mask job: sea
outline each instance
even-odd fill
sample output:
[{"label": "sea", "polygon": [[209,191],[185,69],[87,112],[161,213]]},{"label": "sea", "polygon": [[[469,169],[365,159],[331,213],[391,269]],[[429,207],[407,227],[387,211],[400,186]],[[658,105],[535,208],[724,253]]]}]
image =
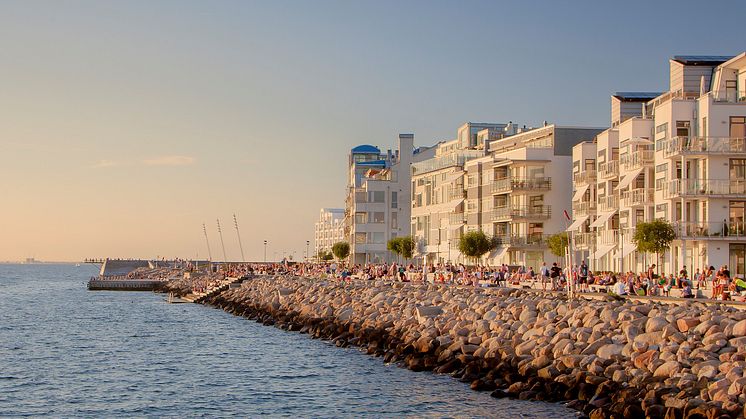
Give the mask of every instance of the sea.
[{"label": "sea", "polygon": [[165,295],[145,292],[87,291],[85,282],[98,271],[95,266],[38,264],[30,265],[0,264],[0,417],[185,417],[400,418],[556,418],[577,417],[577,413],[558,404],[491,398],[487,392],[476,392],[449,376],[412,372],[368,355],[355,348],[339,348],[328,342],[312,339],[305,335],[270,327],[208,307],[195,304],[168,304]]}]

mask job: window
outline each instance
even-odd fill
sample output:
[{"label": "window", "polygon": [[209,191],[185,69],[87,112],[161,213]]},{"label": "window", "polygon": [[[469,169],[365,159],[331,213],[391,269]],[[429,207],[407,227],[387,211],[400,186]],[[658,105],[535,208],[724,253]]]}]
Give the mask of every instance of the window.
[{"label": "window", "polygon": [[421,207],[422,205],[422,194],[416,194],[415,199],[415,206],[417,207]]},{"label": "window", "polygon": [[702,120],[702,125],[700,133],[701,136],[707,136],[707,117],[703,117]]},{"label": "window", "polygon": [[746,138],[746,117],[742,116],[730,116],[730,138],[737,138],[741,139]]},{"label": "window", "polygon": [[664,163],[656,166],[656,173],[667,172],[668,167],[668,163]]},{"label": "window", "polygon": [[367,201],[367,197],[366,192],[362,191],[358,192],[355,192],[355,202],[358,203],[366,203]]},{"label": "window", "polygon": [[494,203],[494,207],[497,208],[503,208],[507,207],[508,199],[507,195],[496,195],[495,198]]},{"label": "window", "polygon": [[656,151],[664,150],[665,145],[665,141],[667,138],[668,126],[668,122],[660,125],[656,126],[655,130],[656,134],[656,137],[658,137],[658,134],[664,134],[660,138],[656,138],[656,143],[655,147]]},{"label": "window", "polygon": [[367,223],[367,213],[361,212],[359,213],[355,213],[355,223],[358,224],[363,224]]},{"label": "window", "polygon": [[391,228],[394,229],[398,229],[398,212],[395,211],[391,213]]},{"label": "window", "polygon": [[382,232],[373,232],[369,234],[369,243],[372,244],[380,244],[384,243],[384,233]]},{"label": "window", "polygon": [[595,159],[585,159],[585,170],[587,171],[591,171],[595,170]]},{"label": "window", "polygon": [[392,191],[391,194],[391,208],[395,209],[398,208],[398,192],[394,191]]},{"label": "window", "polygon": [[656,205],[655,210],[656,208],[656,212],[667,213],[667,208],[668,204],[666,203],[662,204],[660,204]]},{"label": "window", "polygon": [[369,202],[376,203],[383,203],[385,200],[385,192],[383,191],[369,191]]},{"label": "window", "polygon": [[690,121],[677,121],[676,124],[676,136],[679,137],[689,137],[690,129]]},{"label": "window", "polygon": [[644,210],[642,209],[637,209],[635,215],[636,219],[636,223],[641,223],[645,221],[644,214]]},{"label": "window", "polygon": [[364,244],[366,243],[367,235],[366,233],[355,233],[354,235],[355,243],[358,244]]},{"label": "window", "polygon": [[371,223],[376,223],[380,224],[385,222],[385,213],[383,212],[372,212],[371,215]]}]

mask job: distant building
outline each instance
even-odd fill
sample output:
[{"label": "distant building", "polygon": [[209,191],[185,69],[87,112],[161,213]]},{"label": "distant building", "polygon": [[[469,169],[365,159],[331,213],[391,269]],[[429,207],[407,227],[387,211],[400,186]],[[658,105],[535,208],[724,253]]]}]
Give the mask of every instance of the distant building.
[{"label": "distant building", "polygon": [[314,249],[314,253],[312,257],[316,257],[321,251],[327,252],[331,252],[332,247],[336,242],[345,241],[344,228],[344,209],[338,208],[322,208],[320,211],[319,221],[315,222]]},{"label": "distant building", "polygon": [[348,163],[348,188],[345,212],[345,236],[349,238],[350,248],[350,262],[357,264],[387,262],[393,260],[394,256],[387,250],[387,243],[391,238],[410,235],[409,221],[411,210],[410,204],[411,190],[411,163],[433,156],[434,149],[421,148],[414,149],[414,136],[410,134],[400,134],[398,140],[398,150],[393,154],[390,150],[383,154],[378,147],[370,145],[357,146],[351,150]]}]

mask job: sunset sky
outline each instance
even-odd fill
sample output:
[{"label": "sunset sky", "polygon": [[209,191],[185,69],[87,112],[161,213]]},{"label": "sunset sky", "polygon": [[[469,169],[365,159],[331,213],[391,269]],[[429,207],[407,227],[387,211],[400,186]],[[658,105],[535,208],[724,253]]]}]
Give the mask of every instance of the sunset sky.
[{"label": "sunset sky", "polygon": [[347,152],[363,142],[393,149],[398,132],[414,132],[417,146],[455,137],[456,128],[465,121],[502,122],[537,125],[545,120],[564,125],[608,126],[610,94],[616,91],[664,91],[668,82],[668,58],[677,54],[733,55],[746,50],[742,21],[746,13],[745,2],[617,2],[612,9],[600,1],[457,2],[433,1],[125,1],[3,1],[0,10],[0,261],[27,258],[74,261],[89,257],[208,257],[201,226],[206,222],[215,259],[222,257],[214,220],[220,218],[229,259],[240,258],[231,216],[239,218],[246,257],[261,261],[264,239],[269,240],[268,257],[294,252],[301,259],[321,207],[343,207]]}]

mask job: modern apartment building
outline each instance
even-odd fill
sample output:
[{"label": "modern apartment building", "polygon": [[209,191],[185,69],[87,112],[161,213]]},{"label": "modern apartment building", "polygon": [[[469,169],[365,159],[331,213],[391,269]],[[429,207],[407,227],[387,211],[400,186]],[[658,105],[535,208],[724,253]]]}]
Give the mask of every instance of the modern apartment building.
[{"label": "modern apartment building", "polygon": [[505,263],[509,265],[521,265],[538,269],[542,262],[558,259],[549,252],[545,239],[548,235],[564,231],[568,224],[563,212],[571,208],[571,181],[572,149],[575,144],[589,140],[601,132],[602,128],[568,127],[546,124],[542,127],[527,130],[489,143],[486,156],[465,163],[465,208],[466,230],[482,230],[498,239],[499,246],[487,256],[487,263],[494,265]]},{"label": "modern apartment building", "polygon": [[319,219],[315,224],[314,258],[322,251],[327,252],[331,252],[332,247],[335,243],[346,240],[344,233],[344,209],[338,208],[321,208]]},{"label": "modern apartment building", "polygon": [[[638,253],[631,240],[637,223],[658,218],[672,221],[679,236],[662,260],[661,272],[678,272],[685,264],[690,272],[709,266],[728,265],[732,274],[743,277],[746,272],[746,235],[744,231],[744,213],[746,205],[746,52],[734,57],[710,56],[675,56],[669,61],[670,79],[668,91],[662,94],[619,94],[612,97],[612,128],[597,136],[595,144],[576,145],[573,154],[574,208],[582,209],[583,203],[592,201],[593,186],[586,184],[596,185],[596,214],[575,213],[572,228],[577,249],[589,258],[593,269],[642,270],[654,261],[654,256]],[[615,101],[627,105],[627,110],[615,113]]]},{"label": "modern apartment building", "polygon": [[411,230],[416,242],[418,256],[424,257],[427,263],[435,263],[462,259],[457,245],[465,227],[465,207],[464,164],[470,160],[484,156],[486,152],[485,145],[492,141],[515,133],[515,126],[511,123],[482,123],[466,122],[457,130],[457,139],[438,143],[435,147],[433,157],[412,165]]},{"label": "modern apartment building", "polygon": [[384,154],[375,146],[363,145],[353,148],[350,153],[349,166],[348,189],[345,212],[345,234],[351,246],[350,261],[356,264],[377,263],[395,259],[387,249],[386,243],[393,237],[410,235],[409,222],[411,211],[409,198],[411,194],[411,163],[432,157],[435,149],[422,148],[414,149],[414,136],[410,134],[400,134],[398,140],[398,150],[394,153],[388,152]]}]

